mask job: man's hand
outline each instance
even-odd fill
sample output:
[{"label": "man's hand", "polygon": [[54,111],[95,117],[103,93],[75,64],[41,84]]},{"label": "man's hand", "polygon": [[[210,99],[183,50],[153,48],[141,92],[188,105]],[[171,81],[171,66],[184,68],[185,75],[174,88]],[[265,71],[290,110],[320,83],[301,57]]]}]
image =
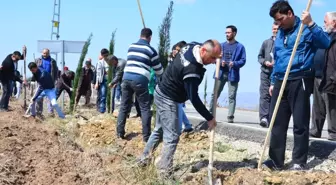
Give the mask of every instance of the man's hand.
[{"label": "man's hand", "polygon": [[273,67],[273,63],[272,63],[268,61],[266,61],[265,64],[267,67]]},{"label": "man's hand", "polygon": [[234,63],[232,61],[229,63],[229,67],[233,67]]},{"label": "man's hand", "polygon": [[222,60],[221,65],[223,67],[225,67],[226,64],[224,60]]},{"label": "man's hand", "polygon": [[309,12],[307,11],[303,11],[301,18],[303,24],[310,26],[314,24],[314,23]]},{"label": "man's hand", "polygon": [[70,88],[71,93],[73,90],[73,88]]},{"label": "man's hand", "polygon": [[208,126],[210,130],[216,127],[216,123],[217,125],[215,118],[211,119],[213,120],[208,121]]},{"label": "man's hand", "polygon": [[272,96],[274,85],[271,85],[269,89],[269,93],[271,97]]},{"label": "man's hand", "polygon": [[111,82],[109,85],[110,88],[115,88],[117,84],[113,84],[113,86]]},{"label": "man's hand", "polygon": [[98,90],[99,85],[97,84],[95,84],[95,89]]}]

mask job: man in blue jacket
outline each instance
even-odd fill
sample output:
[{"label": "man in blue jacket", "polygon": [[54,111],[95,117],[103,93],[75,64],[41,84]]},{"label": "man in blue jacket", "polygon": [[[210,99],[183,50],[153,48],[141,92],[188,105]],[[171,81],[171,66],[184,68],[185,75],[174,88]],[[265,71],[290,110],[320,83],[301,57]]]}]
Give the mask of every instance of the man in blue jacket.
[{"label": "man in blue jacket", "polygon": [[274,47],[274,55],[275,63],[271,77],[271,82],[270,93],[272,97],[271,104],[271,112],[273,112],[285,74],[299,30],[301,22],[305,25],[299,43],[290,71],[274,124],[271,134],[269,153],[270,160],[264,161],[264,166],[271,169],[283,169],[285,157],[287,131],[291,116],[293,117],[294,146],[292,156],[292,170],[304,170],[307,159],[309,140],[310,103],[310,97],[313,91],[314,80],[313,59],[318,48],[328,48],[330,44],[329,36],[313,21],[308,11],[303,11],[301,19],[295,15],[294,11],[287,1],[279,0],[274,3],[270,10],[270,15],[275,21],[279,28]]},{"label": "man in blue jacket", "polygon": [[[234,123],[234,116],[236,104],[236,96],[238,88],[238,84],[240,80],[240,68],[244,66],[246,62],[246,55],[245,48],[242,44],[235,40],[237,32],[237,28],[232,25],[226,27],[226,35],[227,41],[221,44],[223,56],[222,57],[222,61],[219,74],[219,78],[218,99],[226,83],[228,83],[228,88],[229,110],[227,118],[229,123]],[[212,98],[210,104],[210,113],[212,113],[213,109],[214,98],[214,94],[212,94]],[[214,76],[215,79],[215,73]]]},{"label": "man in blue jacket", "polygon": [[29,63],[28,67],[33,74],[34,79],[38,82],[39,86],[31,101],[31,106],[30,104],[31,112],[31,116],[35,117],[36,115],[36,102],[41,99],[46,95],[51,102],[52,108],[54,108],[58,114],[60,118],[64,119],[65,117],[63,113],[57,103],[56,98],[56,92],[55,87],[51,74],[41,68],[38,68],[37,64],[34,62],[30,62],[32,63]]}]

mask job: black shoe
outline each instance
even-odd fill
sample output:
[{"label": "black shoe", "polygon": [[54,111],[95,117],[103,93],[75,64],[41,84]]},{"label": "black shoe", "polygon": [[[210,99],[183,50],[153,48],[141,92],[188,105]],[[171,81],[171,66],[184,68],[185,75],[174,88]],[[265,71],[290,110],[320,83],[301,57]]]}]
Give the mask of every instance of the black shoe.
[{"label": "black shoe", "polygon": [[191,128],[187,128],[182,131],[184,132],[189,133],[193,131],[195,129]]},{"label": "black shoe", "polygon": [[262,118],[260,121],[259,125],[264,128],[267,128],[269,126],[268,121],[266,118]]},{"label": "black shoe", "polygon": [[227,122],[230,123],[234,123],[234,116],[228,116],[227,118]]},{"label": "black shoe", "polygon": [[321,138],[321,134],[315,134],[311,132],[309,133],[310,137],[317,138]]},{"label": "black shoe", "polygon": [[290,169],[290,170],[295,171],[301,171],[306,169],[306,166],[303,164],[293,164],[293,165]]},{"label": "black shoe", "polygon": [[8,111],[10,110],[6,109],[1,108],[0,111],[1,112],[10,112]]},{"label": "black shoe", "polygon": [[276,165],[273,160],[267,160],[263,162],[262,167],[269,169],[273,171],[279,171],[283,169],[283,166]]},{"label": "black shoe", "polygon": [[125,137],[123,134],[117,134],[117,138],[119,139],[123,139],[124,141]]}]

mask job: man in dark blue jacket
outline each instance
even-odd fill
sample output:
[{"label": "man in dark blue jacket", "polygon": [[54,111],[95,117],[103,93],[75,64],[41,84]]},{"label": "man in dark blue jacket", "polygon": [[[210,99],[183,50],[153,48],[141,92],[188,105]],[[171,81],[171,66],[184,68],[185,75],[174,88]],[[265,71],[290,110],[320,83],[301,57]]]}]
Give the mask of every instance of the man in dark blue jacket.
[{"label": "man in dark blue jacket", "polygon": [[168,66],[156,88],[154,94],[154,100],[157,108],[156,121],[155,127],[145,147],[143,155],[140,160],[140,163],[146,165],[151,152],[154,150],[159,143],[161,137],[163,138],[164,146],[163,144],[161,160],[158,165],[159,170],[165,175],[170,175],[172,168],[174,155],[179,139],[180,133],[179,113],[178,108],[180,103],[184,103],[188,98],[195,108],[207,121],[210,129],[214,128],[216,125],[216,120],[206,108],[205,106],[198,96],[198,87],[204,76],[205,70],[204,66],[215,62],[215,60],[221,56],[221,46],[219,42],[215,40],[209,40],[202,44],[189,44],[182,48],[175,58],[173,62]]},{"label": "man in dark blue jacket", "polygon": [[330,38],[312,19],[308,11],[303,11],[301,19],[295,15],[292,8],[287,1],[279,0],[274,3],[270,10],[270,15],[280,27],[275,41],[274,52],[275,63],[271,77],[271,82],[270,93],[272,97],[271,104],[271,112],[273,112],[285,74],[300,27],[300,23],[304,23],[304,27],[292,65],[280,104],[275,120],[271,135],[269,154],[270,160],[264,161],[264,166],[273,169],[282,169],[284,166],[287,132],[291,116],[293,116],[294,146],[292,156],[292,170],[304,170],[307,160],[309,141],[310,104],[310,97],[313,91],[314,78],[313,63],[314,56],[318,48],[328,48],[330,44]]},{"label": "man in dark blue jacket", "polygon": [[57,103],[56,98],[56,93],[55,86],[53,82],[53,79],[50,73],[40,68],[38,68],[37,64],[34,62],[30,62],[32,63],[29,63],[28,67],[33,74],[34,79],[38,82],[39,86],[31,101],[30,109],[31,113],[31,114],[34,118],[36,115],[36,102],[41,99],[46,95],[51,102],[52,107],[55,109],[58,114],[60,118],[64,119],[65,117],[63,113]]},{"label": "man in dark blue jacket", "polygon": [[[236,105],[236,96],[238,88],[238,84],[240,80],[240,68],[244,66],[246,62],[246,55],[245,48],[242,44],[235,40],[237,32],[237,28],[232,25],[226,27],[226,34],[227,42],[222,43],[221,46],[223,55],[222,56],[222,61],[219,74],[219,79],[218,97],[219,97],[226,83],[228,83],[228,88],[229,110],[227,118],[229,123],[234,123],[234,116]],[[218,103],[214,101],[214,94],[212,94],[212,98],[210,104],[210,114],[213,110],[213,103]],[[214,77],[215,79],[215,72]]]}]

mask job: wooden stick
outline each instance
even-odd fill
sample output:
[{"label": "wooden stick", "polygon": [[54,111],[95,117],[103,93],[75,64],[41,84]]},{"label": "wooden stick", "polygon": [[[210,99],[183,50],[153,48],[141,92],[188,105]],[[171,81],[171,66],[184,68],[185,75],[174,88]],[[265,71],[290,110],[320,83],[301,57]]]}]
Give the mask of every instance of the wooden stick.
[{"label": "wooden stick", "polygon": [[137,0],[138,6],[140,13],[142,19],[143,27],[146,28],[143,15],[140,3],[140,0]]},{"label": "wooden stick", "polygon": [[[27,83],[26,68],[26,51],[23,52],[24,60],[24,83]],[[26,93],[27,91],[26,86],[27,88],[27,84],[25,84],[23,85],[24,89],[24,104],[23,106],[25,110],[27,107],[27,100],[26,102],[27,97],[27,93]]]},{"label": "wooden stick", "polygon": [[[258,164],[258,170],[260,171],[261,169],[262,161],[265,154],[266,146],[268,145],[269,139],[275,120],[278,110],[283,94],[287,81],[292,64],[293,60],[295,56],[296,52],[302,33],[304,26],[305,25],[301,22],[298,35],[297,36],[291,56],[287,67],[286,71],[277,100],[274,111],[272,117],[270,125],[265,139],[263,149]],[[312,3],[312,0],[308,0],[308,5],[307,3],[306,11],[309,11]]]},{"label": "wooden stick", "polygon": [[[215,128],[212,128],[210,132],[210,144],[209,159],[208,172],[209,184],[212,185],[213,183],[212,175],[213,167],[213,160],[214,146]],[[217,59],[216,63],[215,80],[214,90],[213,107],[212,106],[213,114],[214,119],[216,116],[217,100],[218,96],[217,92],[218,93],[219,72],[220,68],[221,59]]]}]

